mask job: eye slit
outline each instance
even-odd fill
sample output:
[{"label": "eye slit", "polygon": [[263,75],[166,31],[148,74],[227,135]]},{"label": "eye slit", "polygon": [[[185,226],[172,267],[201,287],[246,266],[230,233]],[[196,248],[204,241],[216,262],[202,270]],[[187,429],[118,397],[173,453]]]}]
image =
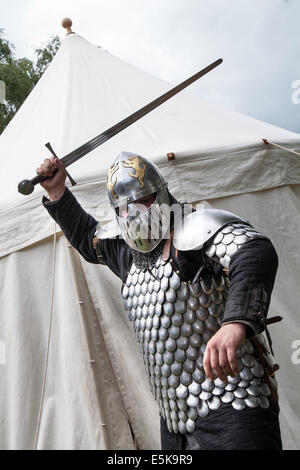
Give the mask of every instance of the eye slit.
[{"label": "eye slit", "polygon": [[152,201],[152,198],[148,198],[150,197],[146,198],[145,198],[139,201],[139,203],[144,204],[150,202],[148,201]]},{"label": "eye slit", "polygon": [[157,193],[153,193],[149,195],[142,198],[138,199],[134,201],[135,205],[142,210],[146,210],[150,208],[155,202],[156,201]]}]

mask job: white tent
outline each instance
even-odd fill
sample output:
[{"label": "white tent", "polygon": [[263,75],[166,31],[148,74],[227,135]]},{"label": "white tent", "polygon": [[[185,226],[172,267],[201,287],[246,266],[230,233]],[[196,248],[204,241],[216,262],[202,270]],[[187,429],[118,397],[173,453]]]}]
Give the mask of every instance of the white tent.
[{"label": "white tent", "polygon": [[[150,392],[134,335],[118,295],[121,282],[105,267],[86,263],[70,246],[41,204],[41,187],[28,197],[16,193],[19,180],[33,176],[42,159],[49,155],[43,144],[50,141],[58,156],[64,155],[166,91],[170,85],[126,63],[75,34],[70,34],[66,38],[50,66],[0,138],[1,171],[0,226],[1,309],[0,320],[0,448],[8,449],[158,449],[160,445],[158,410]],[[180,200],[205,201],[211,207],[226,209],[248,219],[258,229],[271,238],[279,254],[280,264],[269,315],[283,315],[284,322],[270,327],[277,359],[281,367],[278,375],[284,448],[299,449],[299,401],[300,375],[296,347],[300,338],[298,319],[299,299],[300,257],[298,243],[300,228],[300,159],[288,150],[300,151],[300,135],[209,104],[185,91],[180,94],[72,166],[69,171],[78,184],[71,189],[85,209],[97,218],[101,216],[107,203],[105,179],[107,167],[121,150],[133,151],[152,159],[162,170],[168,180],[171,192]],[[287,150],[262,143],[263,138],[285,147]],[[173,151],[176,158],[170,163],[165,155]]]}]

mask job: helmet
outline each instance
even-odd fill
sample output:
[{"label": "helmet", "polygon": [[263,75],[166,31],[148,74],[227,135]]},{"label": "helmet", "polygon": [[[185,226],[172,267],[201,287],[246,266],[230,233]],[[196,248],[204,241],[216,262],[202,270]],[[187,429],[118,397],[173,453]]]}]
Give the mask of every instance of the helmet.
[{"label": "helmet", "polygon": [[[170,200],[166,182],[160,171],[155,165],[145,158],[133,153],[125,152],[121,152],[109,169],[107,179],[108,193],[111,205],[115,210],[117,219],[123,239],[134,250],[146,253],[152,251],[168,233],[170,222]],[[144,204],[147,197],[147,204]],[[139,199],[143,199],[140,204]]]}]

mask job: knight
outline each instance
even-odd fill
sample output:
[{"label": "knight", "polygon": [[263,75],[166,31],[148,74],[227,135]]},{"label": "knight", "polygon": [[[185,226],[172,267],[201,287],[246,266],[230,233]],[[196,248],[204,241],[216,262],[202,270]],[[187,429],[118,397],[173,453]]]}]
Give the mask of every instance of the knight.
[{"label": "knight", "polygon": [[277,254],[270,240],[242,218],[227,211],[212,209],[197,210],[176,200],[169,191],[167,182],[158,168],[146,158],[133,153],[121,152],[108,171],[107,185],[109,199],[115,214],[116,223],[104,226],[84,211],[65,184],[66,172],[62,163],[56,158],[46,159],[36,172],[50,178],[42,184],[48,193],[49,198],[44,197],[43,204],[62,229],[69,241],[87,261],[107,265],[122,281],[122,299],[138,343],[153,396],[157,402],[160,416],[162,449],[281,449],[277,384],[274,374],[278,367],[272,360],[272,343],[267,327],[267,315],[278,264]]}]

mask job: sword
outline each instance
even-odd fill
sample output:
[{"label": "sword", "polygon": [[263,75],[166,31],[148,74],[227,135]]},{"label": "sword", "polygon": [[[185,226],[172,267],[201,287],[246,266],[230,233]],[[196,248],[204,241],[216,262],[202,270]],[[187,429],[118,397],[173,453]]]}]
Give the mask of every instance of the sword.
[{"label": "sword", "polygon": [[[218,59],[200,71],[173,88],[145,106],[119,122],[102,133],[87,142],[63,157],[60,161],[67,167],[111,138],[165,102],[191,84],[203,76],[222,63],[223,59]],[[35,185],[44,181],[50,177],[38,175],[29,180],[24,180],[19,183],[18,190],[22,195],[28,195],[32,193]],[[50,143],[45,146],[49,148]],[[56,173],[54,172],[52,176]]]}]

